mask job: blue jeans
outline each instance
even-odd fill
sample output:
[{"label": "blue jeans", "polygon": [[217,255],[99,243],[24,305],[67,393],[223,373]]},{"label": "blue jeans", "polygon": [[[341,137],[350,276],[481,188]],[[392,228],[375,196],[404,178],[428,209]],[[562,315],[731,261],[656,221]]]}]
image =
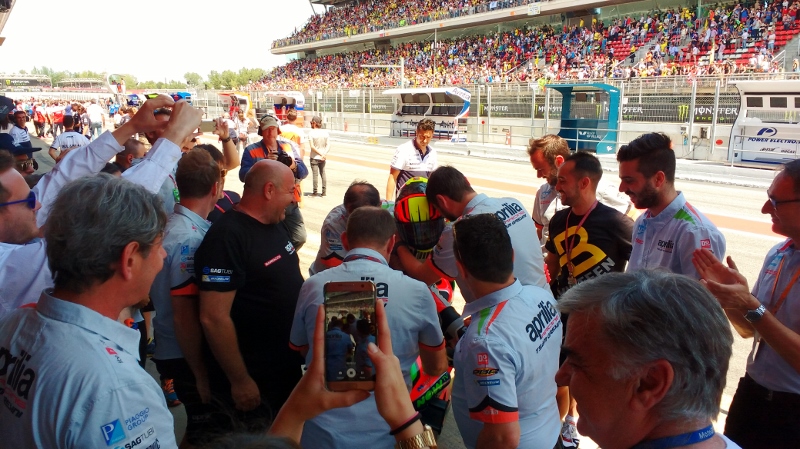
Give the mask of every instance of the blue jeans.
[{"label": "blue jeans", "polygon": [[92,122],[90,126],[91,140],[93,141],[99,137],[102,133],[102,123],[98,123]]}]

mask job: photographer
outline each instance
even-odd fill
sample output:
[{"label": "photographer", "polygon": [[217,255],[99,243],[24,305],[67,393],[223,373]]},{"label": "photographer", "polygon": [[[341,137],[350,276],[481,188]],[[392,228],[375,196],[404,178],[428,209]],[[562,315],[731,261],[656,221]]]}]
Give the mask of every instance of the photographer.
[{"label": "photographer", "polygon": [[289,231],[292,244],[298,250],[305,244],[307,236],[302,216],[298,204],[300,200],[300,191],[299,182],[308,175],[308,170],[300,157],[294,144],[281,138],[278,119],[268,115],[261,119],[259,126],[259,134],[263,139],[246,147],[243,154],[239,174],[240,181],[244,182],[246,175],[255,163],[264,159],[276,160],[288,166],[293,172],[295,179],[295,187],[293,193],[293,201],[286,209],[284,223]]}]

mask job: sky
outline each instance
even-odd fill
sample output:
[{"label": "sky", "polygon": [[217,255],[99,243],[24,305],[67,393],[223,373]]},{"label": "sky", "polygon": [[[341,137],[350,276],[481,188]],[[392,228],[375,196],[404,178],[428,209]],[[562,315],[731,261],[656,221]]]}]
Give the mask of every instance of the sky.
[{"label": "sky", "polygon": [[18,0],[1,34],[7,39],[0,49],[0,71],[8,74],[43,66],[59,71],[66,70],[77,72],[88,70],[99,72],[134,75],[140,81],[182,80],[185,73],[196,72],[206,79],[210,71],[238,70],[243,67],[267,69],[287,63],[285,55],[272,55],[269,50],[273,40],[284,37],[303,25],[313,13],[308,0],[82,0],[67,2],[60,0]]}]

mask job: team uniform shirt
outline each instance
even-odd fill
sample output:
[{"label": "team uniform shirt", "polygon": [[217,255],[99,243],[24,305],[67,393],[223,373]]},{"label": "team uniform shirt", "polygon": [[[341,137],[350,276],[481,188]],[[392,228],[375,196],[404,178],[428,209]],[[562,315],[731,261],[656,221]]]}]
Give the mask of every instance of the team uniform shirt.
[{"label": "team uniform shirt", "polygon": [[155,278],[150,291],[150,297],[157,312],[153,320],[155,338],[157,342],[154,358],[160,360],[183,358],[183,354],[176,338],[173,319],[172,296],[194,296],[199,293],[195,281],[194,256],[210,226],[209,222],[180,204],[176,204],[165,228],[162,246],[167,254],[162,269]]},{"label": "team uniform shirt", "polygon": [[[266,225],[248,215],[234,209],[222,215],[210,228],[195,254],[195,270],[199,271],[199,291],[236,292],[229,314],[235,326],[239,349],[249,373],[271,405],[280,407],[300,378],[302,358],[289,347],[289,334],[298,296],[303,280],[299,267],[299,259],[285,226],[281,223]],[[207,347],[206,358],[212,390],[225,395],[231,394],[228,379]]]},{"label": "team uniform shirt", "polygon": [[560,419],[555,397],[557,388],[554,378],[557,371],[562,331],[560,317],[551,294],[542,288],[522,285],[518,280],[509,286],[466,304],[463,315],[472,317],[470,325],[456,347],[454,358],[454,366],[457,373],[452,392],[453,413],[466,447],[474,448],[485,423],[505,423],[518,421],[521,430],[519,448],[552,448],[559,437]]},{"label": "team uniform shirt", "polygon": [[[21,305],[36,302],[43,290],[53,286],[52,276],[47,261],[45,241],[41,239],[35,239],[29,243],[21,245],[16,244],[0,243],[0,318]],[[109,160],[122,150],[110,132],[106,132],[89,145],[78,150],[69,152],[53,169],[42,177],[33,190],[42,207],[36,212],[37,226],[43,226],[49,214],[51,206],[57,195],[68,182],[81,177],[98,173]],[[167,167],[176,163],[181,154],[178,146],[165,139],[159,139],[137,169],[131,168],[124,173],[123,177],[146,188],[153,194],[168,173]]]},{"label": "team uniform shirt", "polygon": [[[633,220],[610,207],[598,202],[579,229],[577,228],[584,216],[569,213],[571,208],[558,211],[550,221],[549,226],[550,238],[546,245],[547,252],[558,255],[561,270],[553,280],[555,284],[554,292],[557,298],[571,287],[568,281],[569,273],[568,266],[569,260],[574,266],[573,275],[578,283],[612,272],[623,272],[631,251],[631,237]],[[571,247],[569,258],[566,250],[567,242]],[[569,229],[567,232],[567,221],[569,221]]]},{"label": "team uniform shirt", "polygon": [[[773,311],[783,293],[800,267],[800,255],[792,240],[789,239],[773,247],[768,253],[753,289],[752,293],[768,310]],[[756,333],[746,369],[747,373],[760,385],[770,390],[800,394],[800,374],[782,357]],[[800,334],[800,283],[795,282],[775,316],[780,322],[794,332]]]},{"label": "team uniform shirt", "polygon": [[396,195],[408,180],[414,177],[423,177],[427,178],[437,165],[437,152],[431,147],[427,145],[424,157],[413,139],[397,147],[389,166],[400,171],[396,180]]},{"label": "team uniform shirt", "polygon": [[[330,281],[370,281],[375,283],[377,298],[385,303],[388,324],[392,334],[392,347],[394,355],[398,357],[407,387],[411,387],[410,368],[415,362],[420,350],[443,350],[444,341],[431,291],[425,284],[389,267],[384,257],[377,252],[366,248],[356,248],[348,252],[344,263],[337,267],[326,270],[309,278],[301,289],[292,325],[291,344],[296,350],[309,349],[306,360],[309,364],[313,358],[313,338],[318,307],[323,303],[323,286]],[[301,443],[304,447],[345,448],[393,448],[395,443],[394,438],[389,435],[389,426],[377,412],[374,397],[370,396],[367,400],[346,408],[330,410],[306,422]],[[356,422],[358,427],[356,432],[352,427]]]},{"label": "team uniform shirt", "polygon": [[725,239],[713,223],[686,201],[682,193],[678,192],[677,197],[660,213],[653,218],[648,211],[638,217],[634,223],[632,252],[628,265],[628,271],[647,269],[664,268],[674,273],[687,275],[699,280],[699,276],[691,261],[694,250],[703,248],[712,251],[720,260],[724,257],[726,249]]},{"label": "team uniform shirt", "polygon": [[345,231],[347,222],[348,215],[345,206],[342,204],[331,210],[324,220],[321,230],[321,238],[319,250],[316,258],[309,268],[309,274],[313,275],[332,267],[340,265],[345,256],[346,252],[341,240],[341,234]]},{"label": "team uniform shirt", "polygon": [[76,148],[88,145],[91,142],[83,135],[74,131],[68,131],[58,135],[50,146],[60,151]]},{"label": "team uniform shirt", "polygon": [[19,146],[26,148],[30,148],[31,144],[30,137],[27,129],[14,125],[8,132],[10,136],[14,139],[14,145]]},{"label": "team uniform shirt", "polygon": [[173,417],[166,406],[160,386],[138,363],[139,333],[84,306],[54,298],[47,291],[42,294],[36,307],[15,310],[0,321],[0,392],[5,405],[0,408],[0,448],[92,448],[135,447],[144,449],[177,448],[173,426]]},{"label": "team uniform shirt", "polygon": [[[484,194],[477,194],[467,205],[461,218],[484,213],[489,213],[493,214],[503,221],[509,234],[514,251],[514,276],[524,285],[531,285],[546,288],[547,284],[544,272],[544,263],[541,251],[530,243],[535,240],[536,233],[535,224],[520,202],[512,198],[490,198]],[[469,290],[458,272],[453,251],[453,239],[452,226],[447,225],[433,251],[432,261],[436,268],[449,277],[455,279],[463,296],[467,302],[476,298]]]},{"label": "team uniform shirt", "polygon": [[[544,247],[548,239],[549,227],[549,223],[555,213],[568,207],[561,202],[555,187],[546,182],[538,189],[531,214],[532,218],[538,227],[542,229],[541,245]],[[628,214],[634,209],[626,195],[621,193],[616,185],[606,182],[601,178],[598,184],[596,195],[597,200],[602,203],[615,209],[623,214]]]}]

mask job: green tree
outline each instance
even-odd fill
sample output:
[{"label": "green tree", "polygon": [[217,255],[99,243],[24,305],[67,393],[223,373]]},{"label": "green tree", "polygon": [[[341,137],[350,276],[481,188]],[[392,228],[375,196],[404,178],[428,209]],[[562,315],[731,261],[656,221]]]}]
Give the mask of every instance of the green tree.
[{"label": "green tree", "polygon": [[199,86],[203,81],[202,77],[197,73],[195,72],[188,72],[184,74],[184,78],[189,86]]}]

